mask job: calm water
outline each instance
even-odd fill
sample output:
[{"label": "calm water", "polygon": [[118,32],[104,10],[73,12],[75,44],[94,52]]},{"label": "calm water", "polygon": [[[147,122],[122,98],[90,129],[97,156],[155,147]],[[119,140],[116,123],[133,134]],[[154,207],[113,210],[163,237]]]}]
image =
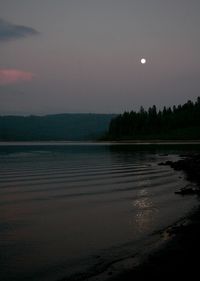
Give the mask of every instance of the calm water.
[{"label": "calm water", "polygon": [[65,276],[67,281],[76,274],[102,270],[109,264],[114,261],[140,252],[146,240],[153,232],[171,224],[186,214],[196,203],[195,197],[180,197],[173,192],[187,184],[182,173],[173,171],[169,166],[158,166],[158,162],[177,159],[179,154],[189,150],[200,150],[195,146],[161,146],[92,144],[28,145],[0,145],[0,277],[1,281],[26,280],[48,281],[61,279]]}]

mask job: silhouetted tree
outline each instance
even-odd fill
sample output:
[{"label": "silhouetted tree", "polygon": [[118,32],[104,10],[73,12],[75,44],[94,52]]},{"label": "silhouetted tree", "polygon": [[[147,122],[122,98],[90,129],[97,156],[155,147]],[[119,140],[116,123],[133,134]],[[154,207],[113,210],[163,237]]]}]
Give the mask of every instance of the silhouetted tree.
[{"label": "silhouetted tree", "polygon": [[125,112],[111,120],[108,134],[108,138],[113,139],[146,139],[144,138],[176,139],[180,138],[187,139],[193,138],[195,139],[200,138],[200,98],[199,96],[194,104],[190,99],[185,104],[171,107],[166,107],[164,106],[163,110],[158,111],[155,105],[149,107],[147,111],[141,106],[139,112]]}]

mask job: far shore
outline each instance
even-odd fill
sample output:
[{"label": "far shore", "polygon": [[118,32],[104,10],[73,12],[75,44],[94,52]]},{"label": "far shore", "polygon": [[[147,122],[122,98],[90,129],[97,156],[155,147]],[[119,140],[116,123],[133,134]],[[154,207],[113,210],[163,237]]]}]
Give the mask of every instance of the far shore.
[{"label": "far shore", "polygon": [[[112,144],[112,143],[121,144],[200,144],[200,140],[165,140],[156,139],[152,140],[127,140],[105,141],[107,144],[108,142]],[[103,140],[102,142],[104,142]]]},{"label": "far shore", "polygon": [[109,141],[89,140],[68,140],[70,141],[64,140],[43,140],[23,141],[0,141],[0,146],[4,146],[9,145],[7,146],[14,145],[91,145],[89,144],[94,145],[96,144],[101,145],[180,145],[187,145],[200,144],[200,140],[164,140],[157,139],[153,140],[119,140],[113,141],[115,140]]}]

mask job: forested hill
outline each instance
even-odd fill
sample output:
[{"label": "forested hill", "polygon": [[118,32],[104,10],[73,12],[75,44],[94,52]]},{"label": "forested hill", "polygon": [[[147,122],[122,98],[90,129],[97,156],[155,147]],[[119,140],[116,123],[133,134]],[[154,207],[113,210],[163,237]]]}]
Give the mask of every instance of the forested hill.
[{"label": "forested hill", "polygon": [[44,140],[64,140],[68,141],[73,140],[94,140],[98,138],[108,130],[109,124],[111,119],[117,115],[111,114],[56,114],[58,115],[34,116],[29,116],[25,117],[21,116],[0,116],[0,141],[21,141]]},{"label": "forested hill", "polygon": [[119,115],[111,120],[108,133],[106,138],[111,140],[150,139],[159,139],[170,140],[183,139],[187,140],[192,139],[200,139],[200,97],[198,97],[195,103],[189,100],[186,104],[171,107],[167,108],[165,107],[161,110],[157,110],[155,105],[146,110],[142,106],[139,112],[124,112],[123,114]]}]

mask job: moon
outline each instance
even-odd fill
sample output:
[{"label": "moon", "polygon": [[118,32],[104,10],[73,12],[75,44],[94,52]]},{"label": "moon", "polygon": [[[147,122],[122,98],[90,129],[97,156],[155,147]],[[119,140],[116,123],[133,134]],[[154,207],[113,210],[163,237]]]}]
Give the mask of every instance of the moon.
[{"label": "moon", "polygon": [[141,59],[141,64],[146,64],[146,59],[144,58]]}]

